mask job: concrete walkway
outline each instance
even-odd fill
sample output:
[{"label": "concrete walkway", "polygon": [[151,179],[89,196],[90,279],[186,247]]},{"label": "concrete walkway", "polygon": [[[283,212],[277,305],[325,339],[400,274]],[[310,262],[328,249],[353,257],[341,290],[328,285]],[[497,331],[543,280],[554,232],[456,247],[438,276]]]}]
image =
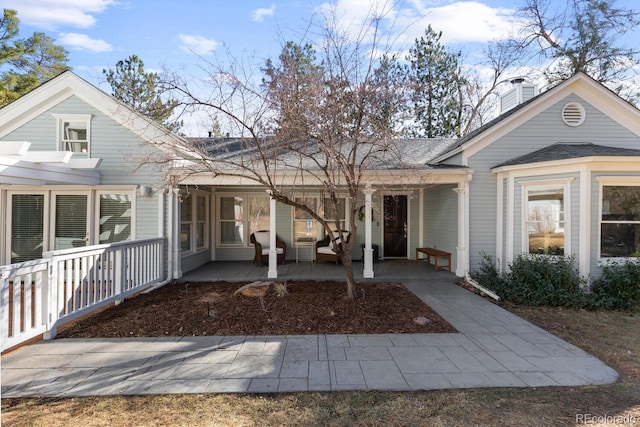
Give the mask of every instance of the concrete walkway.
[{"label": "concrete walkway", "polygon": [[438,273],[426,279],[409,278],[401,281],[460,332],[449,334],[322,335],[302,336],[134,338],[128,339],[63,339],[37,343],[3,357],[1,369],[2,397],[115,395],[181,393],[246,393],[351,390],[422,390],[452,388],[568,386],[611,383],[617,380],[618,374],[593,356],[454,284],[455,276],[449,273]]}]

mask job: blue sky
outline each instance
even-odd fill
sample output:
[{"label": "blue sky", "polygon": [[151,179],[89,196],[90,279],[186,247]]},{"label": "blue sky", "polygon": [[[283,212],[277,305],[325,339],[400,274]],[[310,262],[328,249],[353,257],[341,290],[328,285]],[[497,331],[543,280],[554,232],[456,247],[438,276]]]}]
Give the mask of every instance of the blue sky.
[{"label": "blue sky", "polygon": [[[146,69],[157,71],[163,69],[195,74],[204,61],[218,61],[229,52],[238,58],[253,58],[262,65],[267,57],[276,57],[285,41],[312,41],[309,22],[321,23],[320,17],[327,6],[335,6],[339,17],[344,23],[360,23],[372,7],[392,4],[384,24],[390,32],[398,35],[394,48],[404,49],[423,33],[427,23],[443,33],[443,42],[452,48],[464,50],[468,62],[479,62],[481,48],[490,40],[506,36],[517,24],[513,14],[522,0],[397,0],[392,3],[384,0],[176,0],[1,0],[2,7],[17,9],[20,20],[20,37],[27,37],[35,31],[45,32],[68,50],[70,63],[76,73],[108,92],[109,88],[102,74],[103,68],[113,67],[117,61],[136,53],[144,62]],[[640,28],[629,39],[629,43],[640,46]],[[617,0],[620,6],[637,6],[640,0]],[[557,4],[563,5],[566,0],[552,0]]]}]

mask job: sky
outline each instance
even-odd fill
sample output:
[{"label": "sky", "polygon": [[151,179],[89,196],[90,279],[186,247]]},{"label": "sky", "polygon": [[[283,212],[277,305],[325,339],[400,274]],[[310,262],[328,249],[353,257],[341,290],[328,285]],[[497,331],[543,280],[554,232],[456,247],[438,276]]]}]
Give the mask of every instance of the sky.
[{"label": "sky", "polygon": [[[381,0],[77,0],[0,0],[1,7],[16,9],[20,20],[20,37],[26,38],[36,31],[44,32],[69,51],[69,64],[75,73],[109,93],[102,70],[134,54],[143,60],[147,71],[169,70],[195,76],[206,61],[216,62],[228,55],[257,62],[261,66],[265,59],[277,57],[285,41],[305,42],[312,41],[315,26],[329,6],[335,6],[339,19],[347,25],[361,22],[372,8],[386,7],[385,29],[396,35],[394,46],[402,50],[423,34],[427,24],[444,33],[441,40],[451,49],[464,51],[465,61],[476,64],[482,60],[481,50],[488,41],[505,37],[518,25],[514,11],[523,0],[397,0],[392,3]],[[640,0],[618,0],[618,6],[637,7]],[[640,46],[640,29],[629,36],[629,43]],[[551,0],[563,5],[566,0]]]}]

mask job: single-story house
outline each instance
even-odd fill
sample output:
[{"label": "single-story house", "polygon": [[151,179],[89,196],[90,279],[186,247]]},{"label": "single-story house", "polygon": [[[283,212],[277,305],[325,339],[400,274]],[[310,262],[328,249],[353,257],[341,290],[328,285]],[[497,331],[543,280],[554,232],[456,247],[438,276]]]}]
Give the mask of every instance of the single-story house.
[{"label": "single-story house", "polygon": [[[401,143],[412,173],[389,165],[371,172],[360,201],[344,200],[345,209],[351,203],[365,203],[368,215],[359,216],[353,259],[365,258],[364,277],[375,276],[374,254],[383,259],[413,259],[417,248],[436,248],[452,254],[452,271],[460,277],[480,266],[483,252],[494,257],[503,268],[521,252],[554,255],[575,255],[581,276],[597,275],[602,264],[612,259],[630,258],[640,250],[640,111],[588,76],[580,73],[539,95],[535,86],[519,82],[502,99],[503,112],[497,118],[459,140],[408,140]],[[148,160],[165,147],[184,147],[211,142],[209,138],[185,138],[171,133],[134,112],[114,98],[70,72],[65,72],[0,110],[0,264],[11,264],[38,258],[46,251],[154,237],[167,237],[167,270],[174,278],[213,260],[253,260],[255,250],[249,238],[253,231],[271,229],[285,242],[287,260],[313,256],[313,243],[324,235],[317,223],[301,211],[273,201],[263,188],[248,180],[212,176],[208,172],[180,175],[176,163],[158,163]],[[307,201],[323,212],[325,200],[320,185],[296,183],[294,174],[289,178]],[[278,277],[276,260],[268,266],[270,277]],[[339,212],[345,230],[353,229],[344,213]],[[216,140],[233,148],[236,138]]]}]

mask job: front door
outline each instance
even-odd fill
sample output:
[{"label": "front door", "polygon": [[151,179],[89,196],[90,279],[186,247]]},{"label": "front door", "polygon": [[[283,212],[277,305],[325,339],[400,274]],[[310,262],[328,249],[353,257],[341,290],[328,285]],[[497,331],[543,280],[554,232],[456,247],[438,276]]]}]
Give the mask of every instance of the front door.
[{"label": "front door", "polygon": [[388,195],[384,197],[384,250],[384,258],[407,258],[407,195]]}]

